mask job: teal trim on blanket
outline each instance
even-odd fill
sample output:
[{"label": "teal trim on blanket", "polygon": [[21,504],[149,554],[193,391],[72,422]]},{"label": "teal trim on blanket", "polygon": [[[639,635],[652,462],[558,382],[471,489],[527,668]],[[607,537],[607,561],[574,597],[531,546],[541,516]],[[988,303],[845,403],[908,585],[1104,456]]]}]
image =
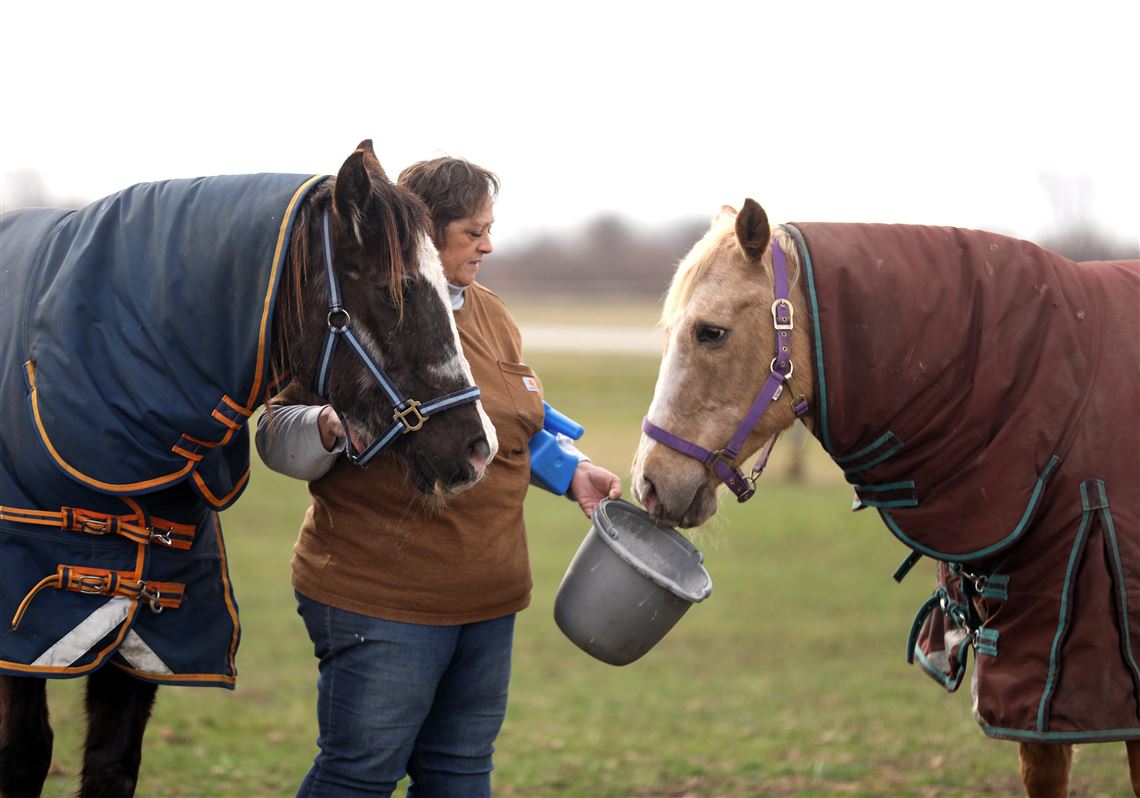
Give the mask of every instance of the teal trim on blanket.
[{"label": "teal trim on blanket", "polygon": [[983,597],[993,599],[1004,600],[1008,600],[1008,591],[1009,575],[992,574],[985,576],[980,593]]},{"label": "teal trim on blanket", "polygon": [[1140,727],[1082,732],[1036,732],[1018,729],[990,726],[984,723],[979,723],[982,730],[989,737],[1016,741],[1062,743],[1095,742],[1107,742],[1140,739]]},{"label": "teal trim on blanket", "polygon": [[1103,481],[1095,479],[1094,483],[1099,497],[1099,510],[1105,525],[1105,532],[1109,542],[1118,595],[1119,628],[1122,636],[1122,645],[1126,660],[1132,673],[1134,682],[1140,695],[1140,672],[1132,652],[1129,625],[1130,611],[1128,606],[1124,572],[1114,523],[1109,506]]},{"label": "teal trim on blanket", "polygon": [[[915,490],[915,482],[909,480],[899,482],[864,485],[854,484],[854,489],[861,505],[879,508],[904,507],[913,507],[919,504]],[[890,494],[888,493],[901,494],[892,499],[877,499],[872,497],[873,494]]]},{"label": "teal trim on blanket", "polygon": [[1093,511],[1088,505],[1086,483],[1081,483],[1080,488],[1083,510],[1079,527],[1071,550],[1061,591],[1061,602],[1056,630],[1050,650],[1048,676],[1039,704],[1035,729],[1039,732],[1044,732],[1046,723],[1046,709],[1052,699],[1056,684],[1061,642],[1067,627],[1072,586],[1088,532]]},{"label": "teal trim on blanket", "polygon": [[1044,490],[1045,484],[1061,461],[1056,455],[1052,455],[1037,481],[1021,518],[1013,530],[998,542],[973,552],[954,555],[923,545],[906,534],[890,514],[884,510],[879,510],[881,516],[890,531],[907,546],[933,558],[950,562],[957,562],[971,560],[988,556],[1006,548],[1018,540],[1027,527],[1035,512]]},{"label": "teal trim on blanket", "polygon": [[[894,442],[886,450],[873,459],[855,467],[844,469],[845,478],[849,482],[853,482],[854,475],[867,470],[885,461],[896,454],[903,448],[903,443],[896,438],[891,431],[889,431],[871,446],[873,447],[883,441],[889,440]],[[838,457],[833,459],[838,463]]]},{"label": "teal trim on blanket", "polygon": [[[922,651],[916,645],[914,653],[920,666],[937,681],[941,683],[949,692],[954,692],[961,683],[961,676],[957,679],[952,679],[930,662]],[[960,667],[959,674],[964,674],[966,653],[969,646],[963,645],[959,647],[957,658]]]},{"label": "teal trim on blanket", "polygon": [[814,271],[809,250],[801,232],[793,225],[787,224],[782,227],[795,239],[806,276],[806,283],[811,311],[811,315],[816,372],[816,386],[818,397],[819,414],[818,423],[820,435],[819,439],[828,453],[832,455],[833,451],[830,434],[827,395],[822,343],[818,298],[815,286]]},{"label": "teal trim on blanket", "polygon": [[983,627],[978,629],[977,628],[974,646],[978,654],[983,654],[991,656],[997,656],[998,652],[998,642],[1000,635],[998,630]]},{"label": "teal trim on blanket", "polygon": [[871,443],[857,451],[849,454],[833,456],[833,460],[838,464],[842,465],[859,459],[869,455],[894,438],[893,434],[889,430]]}]

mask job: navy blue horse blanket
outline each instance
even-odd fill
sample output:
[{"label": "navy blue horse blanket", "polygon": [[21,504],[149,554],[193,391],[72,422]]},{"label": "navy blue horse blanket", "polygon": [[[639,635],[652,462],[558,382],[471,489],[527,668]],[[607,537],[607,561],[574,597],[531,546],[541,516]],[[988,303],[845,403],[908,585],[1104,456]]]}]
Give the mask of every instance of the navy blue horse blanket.
[{"label": "navy blue horse blanket", "polygon": [[975,715],[984,732],[996,738],[1056,743],[1140,738],[1140,262],[1075,262],[1029,243],[982,231],[897,225],[797,224],[788,228],[797,241],[810,298],[817,392],[813,431],[852,484],[861,506],[876,508],[889,530],[915,553],[938,561],[936,589],[917,615],[907,646],[909,657],[949,691],[964,680],[969,649],[975,652],[972,686]]},{"label": "navy blue horse blanket", "polygon": [[320,177],[264,174],[165,181],[134,186],[79,210],[29,209],[0,214],[0,509],[0,673],[49,677],[75,677],[111,663],[139,677],[162,683],[233,686],[240,627],[217,513],[239,497],[249,478],[248,420],[260,402],[269,380],[272,319],[291,229],[303,199]]}]

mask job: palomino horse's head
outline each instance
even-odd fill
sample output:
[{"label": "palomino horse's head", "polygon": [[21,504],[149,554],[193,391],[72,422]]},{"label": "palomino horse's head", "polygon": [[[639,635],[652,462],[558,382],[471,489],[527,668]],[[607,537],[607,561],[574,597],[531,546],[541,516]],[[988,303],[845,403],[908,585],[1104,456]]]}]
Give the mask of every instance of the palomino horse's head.
[{"label": "palomino horse's head", "polygon": [[367,140],[344,162],[334,182],[315,191],[295,224],[290,256],[298,252],[278,305],[292,304],[292,312],[277,313],[279,355],[293,377],[333,406],[350,432],[349,454],[363,461],[387,445],[406,459],[414,484],[425,493],[442,495],[462,491],[480,479],[497,448],[496,433],[477,396],[470,368],[462,353],[440,259],[430,237],[430,220],[421,199],[389,181]]},{"label": "palomino horse's head", "polygon": [[[705,235],[679,264],[665,301],[662,319],[668,337],[651,406],[633,467],[633,493],[657,521],[685,528],[700,525],[716,512],[716,489],[730,469],[739,476],[738,464],[765,445],[806,410],[810,387],[809,337],[804,323],[794,324],[786,303],[776,313],[771,229],[763,208],[749,198],[739,213],[725,205]],[[777,348],[776,315],[795,355],[781,373],[773,356]],[[789,273],[798,273],[794,247],[781,238]],[[747,498],[747,479],[736,479],[740,499]],[[802,313],[798,290],[792,290],[790,304]],[[757,400],[764,393],[775,397]],[[739,447],[728,446],[736,438]]]}]

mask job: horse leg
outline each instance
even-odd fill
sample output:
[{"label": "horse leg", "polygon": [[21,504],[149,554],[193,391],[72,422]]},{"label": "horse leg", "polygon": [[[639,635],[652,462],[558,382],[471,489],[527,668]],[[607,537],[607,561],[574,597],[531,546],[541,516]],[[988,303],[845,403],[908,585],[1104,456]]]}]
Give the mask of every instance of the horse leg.
[{"label": "horse leg", "polygon": [[50,766],[53,742],[53,733],[49,724],[46,694],[46,679],[0,675],[0,798],[34,798],[40,794]]},{"label": "horse leg", "polygon": [[1140,798],[1140,740],[1131,740],[1126,742],[1132,788],[1134,795]]},{"label": "horse leg", "polygon": [[1021,742],[1019,752],[1021,777],[1028,798],[1066,798],[1072,755],[1072,746],[1068,744],[1049,744]]},{"label": "horse leg", "polygon": [[157,685],[131,677],[116,667],[107,664],[88,678],[86,701],[88,720],[80,798],[129,798],[134,795],[141,758],[142,740],[154,701]]}]

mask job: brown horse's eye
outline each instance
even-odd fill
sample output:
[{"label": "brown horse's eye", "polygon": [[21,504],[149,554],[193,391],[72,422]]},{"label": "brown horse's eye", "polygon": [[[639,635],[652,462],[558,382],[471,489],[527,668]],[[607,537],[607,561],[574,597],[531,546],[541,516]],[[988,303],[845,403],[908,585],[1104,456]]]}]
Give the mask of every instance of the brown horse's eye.
[{"label": "brown horse's eye", "polygon": [[695,338],[699,344],[710,347],[715,347],[724,343],[730,332],[728,329],[710,324],[698,324],[695,329]]}]

